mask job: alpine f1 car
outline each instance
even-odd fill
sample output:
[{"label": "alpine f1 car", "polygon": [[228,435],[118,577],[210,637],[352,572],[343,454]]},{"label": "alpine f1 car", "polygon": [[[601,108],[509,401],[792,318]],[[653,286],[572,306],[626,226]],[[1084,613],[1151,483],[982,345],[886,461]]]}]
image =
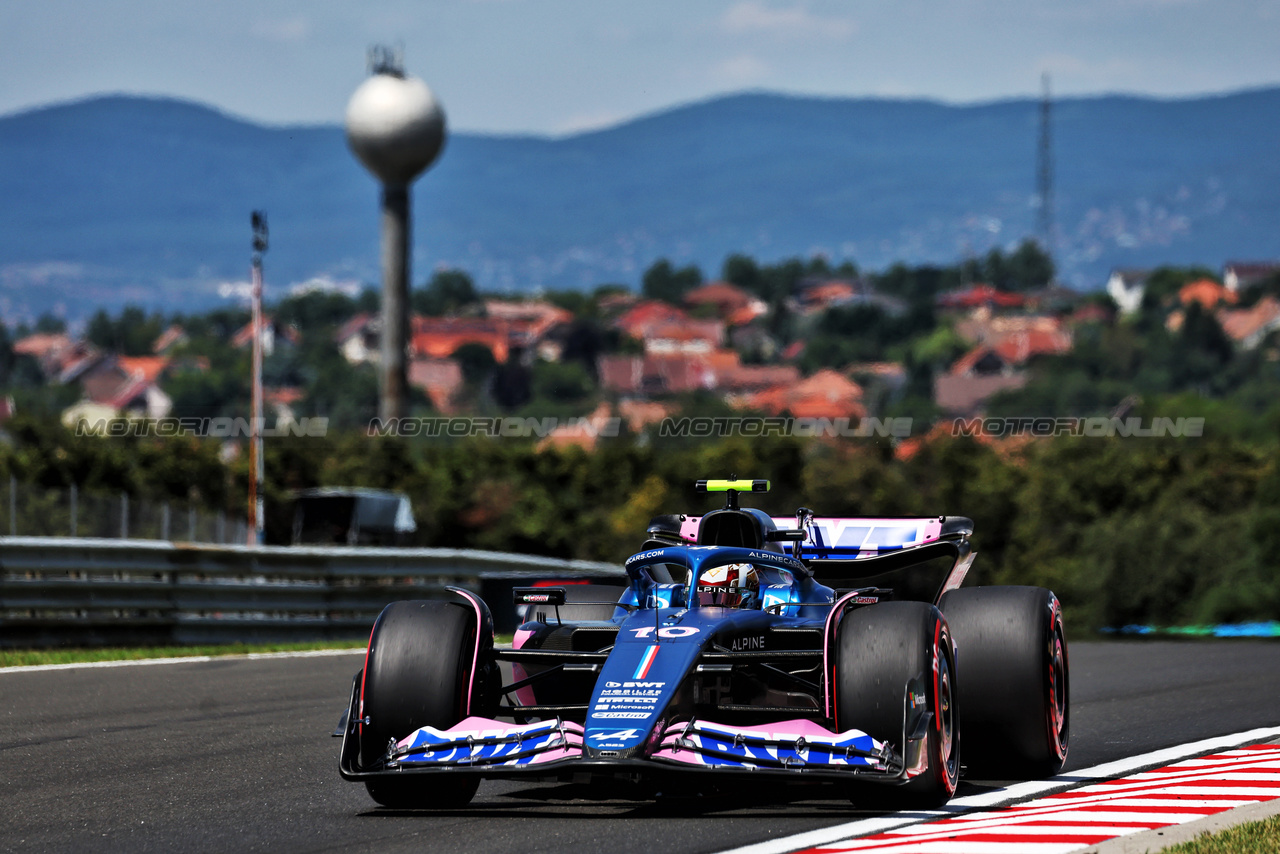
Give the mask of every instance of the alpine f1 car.
[{"label": "alpine f1 car", "polygon": [[[1068,657],[1059,602],[1050,590],[1027,587],[960,587],[974,559],[971,520],[962,517],[890,518],[822,518],[803,508],[791,519],[739,506],[739,492],[767,492],[768,481],[699,481],[698,490],[726,492],[727,506],[700,517],[660,516],[650,526],[644,549],[624,562],[629,584],[616,598],[583,601],[593,587],[528,587],[514,590],[528,614],[509,648],[495,648],[490,608],[470,591],[452,588],[452,599],[393,602],[378,617],[342,723],[341,776],[365,784],[375,802],[394,807],[451,808],[469,803],[483,778],[659,780],[675,775],[707,782],[743,778],[835,782],[856,802],[871,791],[904,806],[939,806],[953,796],[961,770],[961,744],[967,770],[1002,779],[1056,774],[1065,760],[1069,739]],[[920,573],[942,562],[926,590]]]}]

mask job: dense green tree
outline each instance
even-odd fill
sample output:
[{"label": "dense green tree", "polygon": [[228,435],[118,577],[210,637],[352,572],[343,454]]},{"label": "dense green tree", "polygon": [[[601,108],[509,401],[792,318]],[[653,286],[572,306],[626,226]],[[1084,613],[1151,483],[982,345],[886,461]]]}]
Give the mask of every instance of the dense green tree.
[{"label": "dense green tree", "polygon": [[580,403],[594,392],[594,383],[591,375],[578,362],[552,362],[538,361],[533,366],[532,385],[534,397],[553,402],[567,404]]},{"label": "dense green tree", "polygon": [[469,343],[461,345],[454,353],[453,357],[460,365],[464,379],[469,385],[480,386],[487,382],[497,363],[492,351],[485,345],[478,343]]},{"label": "dense green tree", "polygon": [[93,344],[106,351],[127,356],[153,355],[152,346],[165,327],[164,317],[155,313],[148,316],[142,308],[137,306],[126,306],[117,318],[113,318],[103,309],[99,309],[89,320],[86,330],[86,338]]},{"label": "dense green tree", "polygon": [[270,307],[268,311],[279,324],[294,326],[305,333],[321,327],[337,327],[359,313],[361,309],[358,300],[340,292],[317,290],[287,297]]},{"label": "dense green tree", "polygon": [[1005,258],[1006,285],[1009,289],[1026,291],[1045,287],[1053,281],[1055,273],[1055,266],[1050,255],[1034,240],[1026,239],[1021,242],[1015,251]]},{"label": "dense green tree", "polygon": [[435,272],[426,287],[413,290],[410,296],[411,309],[415,312],[433,316],[441,316],[476,308],[481,301],[471,278],[465,271],[453,269],[442,269]]},{"label": "dense green tree", "polygon": [[66,331],[66,323],[64,319],[45,312],[37,319],[34,330],[36,333],[54,334]]},{"label": "dense green tree", "polygon": [[702,284],[703,278],[701,271],[696,266],[692,265],[677,269],[666,258],[658,260],[645,271],[642,280],[642,292],[646,298],[661,300],[674,304],[679,304],[685,293]]}]

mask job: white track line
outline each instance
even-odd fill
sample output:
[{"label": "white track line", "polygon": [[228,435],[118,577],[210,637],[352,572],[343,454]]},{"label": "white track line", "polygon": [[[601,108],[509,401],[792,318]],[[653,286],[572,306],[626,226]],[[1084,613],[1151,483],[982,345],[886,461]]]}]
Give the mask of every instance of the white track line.
[{"label": "white track line", "polygon": [[0,674],[115,667],[159,665],[204,662],[227,660],[258,660],[284,658],[299,658],[340,655],[362,654],[366,651],[364,646],[358,648],[342,649],[332,649],[263,653],[232,654],[211,656],[192,656],[178,657],[57,664],[0,667]]},{"label": "white track line", "polygon": [[917,824],[950,815],[1026,801],[1043,795],[1074,788],[1089,783],[1115,778],[1141,770],[1161,766],[1194,756],[1280,736],[1280,727],[1265,727],[1175,746],[1075,771],[1043,781],[1031,781],[953,800],[942,810],[902,812],[859,820],[728,850],[721,854],[781,854]]}]

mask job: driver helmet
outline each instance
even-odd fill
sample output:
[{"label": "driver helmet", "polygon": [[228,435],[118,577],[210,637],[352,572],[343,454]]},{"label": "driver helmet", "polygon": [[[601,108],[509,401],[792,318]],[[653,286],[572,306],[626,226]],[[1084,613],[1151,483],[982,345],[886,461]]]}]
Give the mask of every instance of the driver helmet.
[{"label": "driver helmet", "polygon": [[753,565],[746,563],[736,563],[713,568],[703,571],[697,582],[697,601],[700,606],[714,606],[734,608],[748,607],[756,600],[759,586],[756,570]]}]

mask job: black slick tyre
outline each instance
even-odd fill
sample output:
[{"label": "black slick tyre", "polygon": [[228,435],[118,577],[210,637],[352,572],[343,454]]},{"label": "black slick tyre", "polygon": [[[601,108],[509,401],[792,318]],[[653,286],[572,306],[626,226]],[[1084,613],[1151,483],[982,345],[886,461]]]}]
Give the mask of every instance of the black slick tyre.
[{"label": "black slick tyre", "polygon": [[[401,739],[422,726],[450,728],[463,719],[471,705],[472,669],[476,654],[477,621],[474,612],[460,603],[430,600],[393,602],[382,611],[372,632],[363,675],[359,732],[360,766],[368,771],[379,767],[391,741]],[[479,782],[477,777],[440,777],[405,773],[390,777],[371,778],[365,784],[372,799],[385,806],[400,808],[431,808],[463,806],[473,798]]]},{"label": "black slick tyre", "polygon": [[1022,779],[1057,775],[1065,762],[1070,736],[1069,671],[1067,647],[1059,602],[1050,590],[1034,587],[994,586],[950,590],[939,603],[953,632],[957,648],[960,695],[960,727],[965,736],[967,774],[993,779]]},{"label": "black slick tyre", "polygon": [[933,713],[926,740],[927,769],[898,788],[866,787],[855,789],[851,796],[856,803],[883,806],[930,808],[944,805],[955,792],[959,774],[959,732],[956,719],[954,658],[948,627],[938,609],[927,603],[902,601],[880,603],[851,611],[843,617],[838,628],[835,647],[837,655],[836,724],[840,731],[857,728],[879,740],[891,743],[900,754],[904,751],[903,736],[904,718],[908,704],[907,685],[916,678],[924,684],[927,710]]}]

